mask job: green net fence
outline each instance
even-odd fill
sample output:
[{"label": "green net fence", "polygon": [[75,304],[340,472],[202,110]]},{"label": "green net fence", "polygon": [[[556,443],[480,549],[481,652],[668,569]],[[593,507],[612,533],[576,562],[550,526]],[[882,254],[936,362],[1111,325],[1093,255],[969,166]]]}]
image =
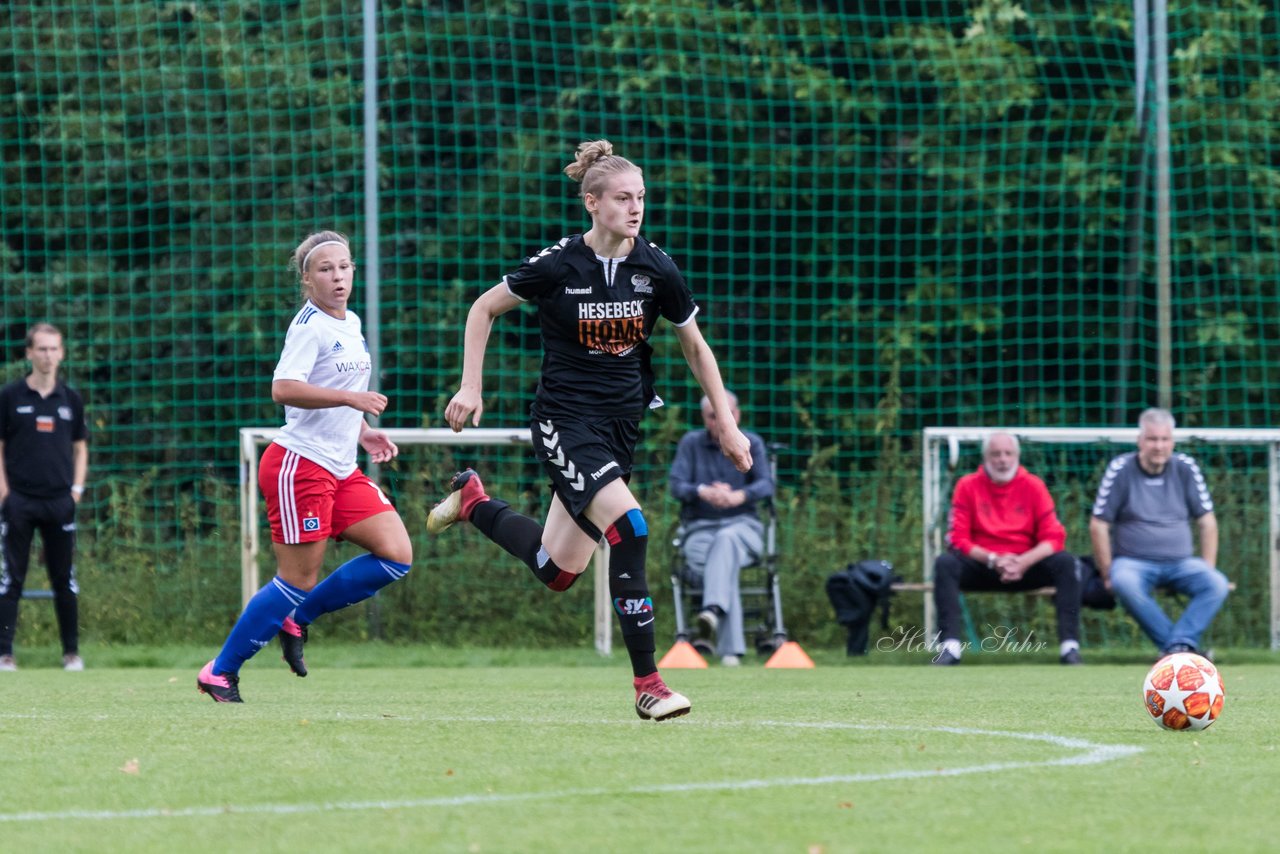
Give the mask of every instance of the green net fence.
[{"label": "green net fence", "polygon": [[[165,2],[13,0],[0,9],[0,258],[5,380],[25,372],[21,343],[30,322],[52,320],[68,335],[66,375],[87,397],[92,433],[92,487],[82,511],[80,568],[88,633],[110,640],[147,639],[177,625],[187,636],[217,639],[239,603],[236,428],[279,423],[268,383],[298,291],[284,264],[303,235],[330,226],[351,234],[358,263],[367,257],[365,140],[375,145],[380,304],[356,309],[379,320],[380,387],[391,399],[384,426],[437,426],[460,373],[462,320],[471,301],[525,256],[587,225],[574,185],[559,173],[580,140],[604,137],[645,169],[650,204],[644,233],[678,260],[703,310],[698,319],[743,405],[745,424],[778,444],[789,627],[801,637],[835,638],[821,578],[845,562],[874,554],[920,577],[920,428],[933,424],[1126,425],[1159,397],[1159,208],[1155,79],[1135,46],[1134,8],[1127,2],[651,2],[378,2],[376,128],[364,125],[364,43],[359,5],[348,2]],[[1183,424],[1240,427],[1272,425],[1280,226],[1280,64],[1274,3],[1182,3],[1169,14],[1170,403]],[[422,565],[481,563],[456,589],[423,572],[384,596],[388,632],[412,640],[485,637],[513,568],[462,535],[452,543],[417,541]],[[647,420],[636,486],[654,518],[671,519],[664,478],[675,438],[697,423],[697,392],[669,328],[655,339],[663,408]],[[488,355],[486,425],[522,425],[540,360],[534,317],[522,312],[500,319]],[[414,528],[461,451],[413,451],[383,473]],[[1266,601],[1236,597],[1215,628],[1233,642],[1263,644]],[[528,619],[590,612],[586,593],[542,598]],[[551,637],[588,637],[582,618],[549,621]],[[536,469],[508,473],[540,508]],[[354,634],[380,630],[359,615],[334,622]],[[1068,547],[1087,550],[1087,532],[1077,519]],[[918,605],[899,603],[897,619],[914,620]]]}]

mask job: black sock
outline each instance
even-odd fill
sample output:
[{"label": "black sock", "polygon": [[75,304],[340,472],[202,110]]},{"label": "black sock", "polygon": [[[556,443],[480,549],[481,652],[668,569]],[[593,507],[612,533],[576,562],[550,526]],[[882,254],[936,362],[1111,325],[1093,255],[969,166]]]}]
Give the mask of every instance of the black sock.
[{"label": "black sock", "polygon": [[492,499],[478,504],[471,510],[470,523],[488,538],[532,568],[536,565],[536,556],[541,544],[543,530],[541,525],[531,518],[510,509],[509,504],[504,501]]},{"label": "black sock", "polygon": [[491,499],[476,505],[471,511],[470,520],[474,527],[505,550],[526,564],[537,578],[550,589],[560,592],[568,589],[577,579],[579,575],[565,572],[552,561],[542,546],[543,527],[535,520],[511,509],[505,501]]},{"label": "black sock", "polygon": [[653,607],[645,574],[645,562],[647,551],[647,524],[640,509],[633,509],[617,520],[604,532],[611,546],[609,565],[610,575],[610,592],[635,677],[645,677],[657,671],[655,660],[656,645]]}]

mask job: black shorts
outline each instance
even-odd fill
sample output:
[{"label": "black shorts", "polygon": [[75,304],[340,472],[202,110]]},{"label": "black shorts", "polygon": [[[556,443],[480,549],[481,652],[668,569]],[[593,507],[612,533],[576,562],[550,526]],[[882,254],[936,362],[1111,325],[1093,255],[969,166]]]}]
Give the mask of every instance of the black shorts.
[{"label": "black shorts", "polygon": [[634,450],[639,434],[639,420],[634,417],[596,418],[588,420],[559,417],[538,418],[535,413],[530,426],[535,454],[542,463],[550,479],[552,488],[584,531],[598,538],[601,534],[584,518],[586,508],[599,490],[614,479],[622,478],[629,480],[632,469]]}]

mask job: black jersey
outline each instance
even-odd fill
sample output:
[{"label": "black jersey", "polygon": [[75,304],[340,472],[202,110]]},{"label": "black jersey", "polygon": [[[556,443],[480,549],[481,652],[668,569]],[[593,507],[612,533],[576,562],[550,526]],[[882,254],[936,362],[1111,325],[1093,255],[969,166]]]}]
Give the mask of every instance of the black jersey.
[{"label": "black jersey", "polygon": [[24,378],[12,382],[0,389],[0,439],[4,444],[4,464],[10,488],[25,495],[41,498],[62,497],[73,484],[73,442],[87,439],[88,434],[82,397],[64,382],[58,381],[52,393],[47,397],[32,389]]},{"label": "black jersey", "polygon": [[678,326],[689,322],[699,309],[673,259],[639,235],[626,258],[602,259],[584,241],[582,235],[571,235],[538,253],[502,279],[513,296],[537,305],[544,355],[534,409],[545,414],[640,416],[648,405],[661,405],[654,392],[649,339],[659,315]]}]

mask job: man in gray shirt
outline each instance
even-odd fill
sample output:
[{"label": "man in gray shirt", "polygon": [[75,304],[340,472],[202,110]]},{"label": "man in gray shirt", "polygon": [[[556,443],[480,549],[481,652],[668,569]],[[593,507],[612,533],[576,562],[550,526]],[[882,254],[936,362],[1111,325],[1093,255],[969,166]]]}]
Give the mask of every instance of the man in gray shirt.
[{"label": "man in gray shirt", "polygon": [[[1199,652],[1201,637],[1226,599],[1229,590],[1227,578],[1215,568],[1218,546],[1218,530],[1210,493],[1196,461],[1190,456],[1174,453],[1174,417],[1165,409],[1149,408],[1139,418],[1138,450],[1114,458],[1105,471],[1092,512],[1090,532],[1096,565],[1105,584],[1163,654],[1181,651]],[[1154,588],[1167,588],[1189,597],[1188,605],[1175,623],[1152,597]],[[1199,533],[1200,555],[1195,554],[1189,520],[1195,518]]]},{"label": "man in gray shirt", "polygon": [[[749,472],[739,472],[722,452],[718,443],[720,428],[708,398],[702,398],[701,413],[706,429],[689,431],[681,440],[669,476],[670,492],[681,502],[682,549],[689,568],[703,576],[702,609],[696,618],[701,626],[716,637],[716,651],[724,665],[736,666],[745,652],[744,624],[739,589],[739,571],[759,558],[763,550],[763,524],[757,512],[758,502],[773,497],[774,485],[764,441],[757,433],[742,431],[750,442],[753,464]],[[737,397],[727,392],[735,420],[740,420]]]}]

